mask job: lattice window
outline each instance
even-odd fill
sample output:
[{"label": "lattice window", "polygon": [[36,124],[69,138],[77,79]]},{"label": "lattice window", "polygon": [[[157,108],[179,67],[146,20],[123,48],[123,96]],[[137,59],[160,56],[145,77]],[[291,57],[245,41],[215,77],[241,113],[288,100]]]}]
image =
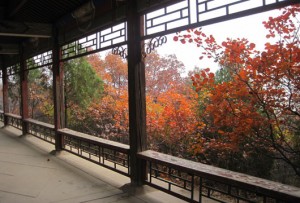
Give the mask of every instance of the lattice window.
[{"label": "lattice window", "polygon": [[199,22],[215,18],[224,16],[251,9],[264,6],[268,4],[276,3],[276,0],[230,0],[226,1],[214,0],[197,0],[197,15],[198,13],[197,21]]},{"label": "lattice window", "polygon": [[48,65],[51,65],[53,61],[52,60],[52,50],[51,50],[49,51],[48,51],[33,57],[26,60],[26,65],[27,69],[37,68],[40,67]]},{"label": "lattice window", "polygon": [[7,67],[7,74],[8,76],[13,75],[15,75],[19,73],[20,71],[20,65],[18,62],[17,64]]},{"label": "lattice window", "polygon": [[63,46],[62,49],[62,59],[66,59],[93,52],[103,50],[107,48],[107,49],[125,44],[127,40],[127,26],[126,22],[124,22],[119,24],[100,31],[80,39]]},{"label": "lattice window", "polygon": [[207,24],[211,24],[233,18],[241,17],[247,15],[256,13],[262,10],[268,10],[267,6],[268,7],[278,4],[278,5],[284,3],[288,5],[289,0],[221,0],[185,0],[180,2],[145,14],[144,18],[145,20],[145,34],[144,39],[146,38],[163,35],[174,32],[185,30],[190,28],[202,26]]},{"label": "lattice window", "polygon": [[127,25],[124,21],[124,23],[122,23],[104,30],[99,32],[100,44],[100,48],[103,48],[111,46],[119,43],[124,42],[127,40]]},{"label": "lattice window", "polygon": [[190,5],[190,1],[184,1],[152,12],[145,15],[145,34],[148,35],[172,29],[173,28],[179,27],[190,24],[190,11],[189,9]]}]

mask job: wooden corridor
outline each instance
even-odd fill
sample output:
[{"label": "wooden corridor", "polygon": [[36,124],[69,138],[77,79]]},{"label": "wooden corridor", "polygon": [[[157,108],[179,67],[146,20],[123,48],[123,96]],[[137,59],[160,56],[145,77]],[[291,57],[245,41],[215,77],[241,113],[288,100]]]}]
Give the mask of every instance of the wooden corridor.
[{"label": "wooden corridor", "polygon": [[63,151],[55,155],[52,154],[53,146],[30,135],[22,136],[20,131],[12,127],[5,127],[0,129],[0,203],[39,203],[54,202],[67,203],[84,202],[88,203],[99,202],[124,202],[136,203],[151,202],[170,202],[174,203],[183,201],[152,188],[146,186],[136,189],[127,189],[126,184],[130,182],[129,178],[123,176],[85,160]]}]

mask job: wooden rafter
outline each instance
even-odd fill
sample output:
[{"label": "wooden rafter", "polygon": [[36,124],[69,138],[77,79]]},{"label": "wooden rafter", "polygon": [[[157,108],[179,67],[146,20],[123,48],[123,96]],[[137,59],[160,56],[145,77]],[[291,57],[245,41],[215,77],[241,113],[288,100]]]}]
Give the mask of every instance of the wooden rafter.
[{"label": "wooden rafter", "polygon": [[5,21],[0,21],[0,36],[20,37],[32,37],[45,38],[49,38],[51,37],[52,29],[52,25],[48,24],[36,23],[23,22]]}]

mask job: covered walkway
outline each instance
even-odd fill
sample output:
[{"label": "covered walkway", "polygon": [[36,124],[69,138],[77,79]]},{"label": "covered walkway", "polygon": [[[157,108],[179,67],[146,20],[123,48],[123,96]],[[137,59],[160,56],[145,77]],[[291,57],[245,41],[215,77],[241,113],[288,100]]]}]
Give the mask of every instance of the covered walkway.
[{"label": "covered walkway", "polygon": [[125,202],[135,203],[150,202],[183,202],[183,201],[152,188],[146,186],[136,189],[127,189],[126,184],[130,182],[130,179],[90,162],[63,151],[54,156],[52,152],[53,146],[36,138],[31,135],[21,136],[22,132],[10,126],[0,128],[0,203],[23,203],[28,202],[32,203],[51,202],[59,202],[63,203],[70,202],[86,202],[90,203],[95,202]]},{"label": "covered walkway", "polygon": [[[167,35],[187,30],[259,13],[299,3],[299,0],[240,0],[224,2],[217,0],[74,0],[55,1],[19,0],[6,0],[0,2],[0,77],[2,81],[3,100],[0,104],[0,119],[5,127],[0,129],[0,203],[36,202],[142,202],[193,202],[197,203],[217,201],[222,202],[300,202],[300,192],[299,188],[243,174],[149,150],[147,141],[146,102],[146,88],[145,57],[158,47],[166,43]],[[129,96],[124,103],[129,108],[124,108],[124,123],[129,144],[123,144],[103,139],[93,135],[75,131],[68,124],[68,111],[73,111],[67,106],[70,99],[67,95],[65,85],[67,62],[107,51],[122,58],[127,64],[124,92]],[[47,95],[47,121],[35,117],[30,105]],[[43,83],[45,87],[41,89],[42,95],[30,93],[31,83],[38,87]],[[39,71],[39,77],[31,76],[34,70]],[[40,76],[46,76],[45,81],[37,82]],[[104,122],[104,126],[115,122],[114,117],[112,122]],[[15,94],[15,102],[11,96],[11,91]],[[96,126],[97,122],[89,121],[91,125]],[[115,113],[108,112],[109,117]],[[83,84],[86,89],[90,87]],[[75,71],[80,74],[85,72]]]}]

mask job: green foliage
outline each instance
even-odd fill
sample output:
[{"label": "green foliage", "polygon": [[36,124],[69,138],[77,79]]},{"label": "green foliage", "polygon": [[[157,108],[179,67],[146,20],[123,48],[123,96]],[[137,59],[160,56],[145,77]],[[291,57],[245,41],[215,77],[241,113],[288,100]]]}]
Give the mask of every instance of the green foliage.
[{"label": "green foliage", "polygon": [[230,74],[230,69],[226,67],[222,67],[216,71],[215,76],[215,83],[218,84],[225,82],[228,82],[232,80],[233,78],[231,72]]},{"label": "green foliage", "polygon": [[20,114],[20,105],[21,99],[20,94],[21,96],[20,82],[20,78],[18,74],[16,74],[8,76],[8,88],[9,106],[9,112],[15,114]]},{"label": "green foliage", "polygon": [[104,88],[104,84],[101,78],[98,76],[93,68],[87,61],[84,57],[79,58],[75,59],[69,61],[64,64],[64,82],[65,100],[65,104],[66,126],[76,130],[82,131],[85,125],[81,121],[78,117],[84,114],[88,107],[92,102],[97,100],[101,98]]},{"label": "green foliage", "polygon": [[53,117],[54,113],[53,105],[53,101],[52,86],[53,88],[52,80],[53,76],[51,71],[48,66],[29,70],[28,74],[29,102],[28,104],[29,108],[29,116],[34,119],[41,120],[39,121],[50,123],[54,123]]},{"label": "green foliage", "polygon": [[82,108],[86,108],[94,99],[100,98],[103,91],[103,83],[102,79],[98,76],[92,66],[87,62],[85,58],[80,58],[71,60],[64,64],[65,75],[64,76],[64,85],[67,102],[67,106],[70,107],[76,105]]}]

